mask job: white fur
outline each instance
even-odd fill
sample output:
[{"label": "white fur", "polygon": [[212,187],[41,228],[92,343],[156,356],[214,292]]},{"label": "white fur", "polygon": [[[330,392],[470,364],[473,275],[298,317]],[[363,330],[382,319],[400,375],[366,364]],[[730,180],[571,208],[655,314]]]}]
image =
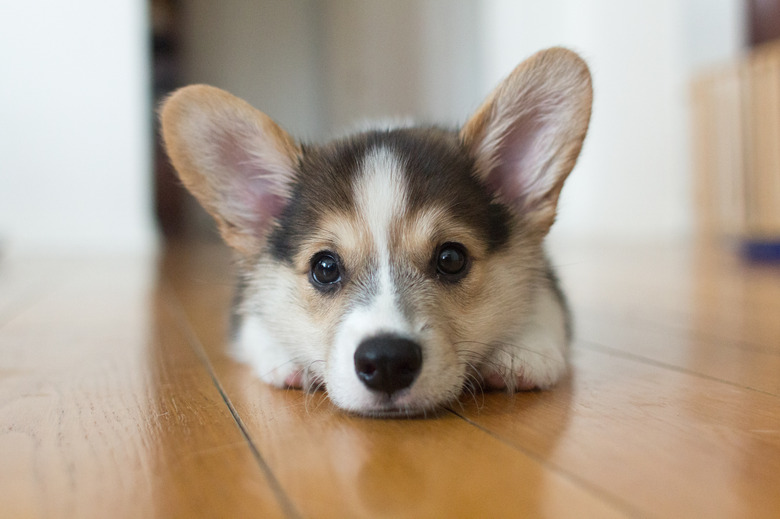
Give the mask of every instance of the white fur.
[{"label": "white fur", "polygon": [[250,365],[259,378],[277,387],[303,387],[307,379],[314,383],[320,376],[315,370],[320,367],[317,361],[323,358],[319,353],[324,343],[321,330],[311,321],[310,316],[297,305],[284,304],[295,289],[295,274],[271,262],[261,262],[256,268],[255,274],[247,279],[246,298],[240,311],[243,315],[234,342],[233,355]]},{"label": "white fur", "polygon": [[368,224],[378,256],[382,262],[382,266],[386,266],[389,252],[388,247],[389,234],[392,223],[404,212],[406,204],[406,196],[403,175],[403,166],[395,155],[385,148],[378,148],[369,154],[365,159],[362,166],[362,173],[355,188],[355,196],[358,213]]},{"label": "white fur", "polygon": [[279,387],[285,387],[290,379],[300,372],[302,367],[294,362],[290,351],[283,346],[278,339],[270,334],[262,320],[255,316],[247,316],[243,320],[238,331],[233,352],[237,359],[249,364],[259,378],[269,384]]},{"label": "white fur", "polygon": [[483,365],[480,371],[485,379],[496,375],[503,379],[506,384],[517,389],[548,388],[554,384],[565,374],[567,367],[567,355],[569,342],[566,331],[566,319],[565,312],[551,287],[541,286],[537,292],[531,306],[531,313],[524,319],[520,320],[514,339],[508,347],[497,348]]}]

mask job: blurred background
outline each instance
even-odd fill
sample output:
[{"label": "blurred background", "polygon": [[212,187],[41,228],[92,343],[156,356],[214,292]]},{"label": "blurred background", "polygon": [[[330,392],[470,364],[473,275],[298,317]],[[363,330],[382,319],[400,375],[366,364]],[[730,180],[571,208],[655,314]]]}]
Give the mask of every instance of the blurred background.
[{"label": "blurred background", "polygon": [[[215,236],[212,226],[180,187],[156,141],[155,106],[166,93],[181,85],[204,82],[229,90],[267,113],[298,138],[317,141],[371,118],[407,116],[425,122],[461,124],[495,84],[523,59],[543,47],[562,45],[576,50],[589,62],[594,77],[595,99],[591,129],[578,165],[564,190],[555,237],[615,240],[679,240],[701,235],[780,237],[780,163],[774,159],[780,138],[780,67],[770,65],[759,113],[771,113],[777,127],[751,132],[751,115],[745,111],[753,83],[745,83],[754,55],[780,35],[780,0],[392,0],[100,0],[16,2],[1,0],[0,17],[0,248],[42,251],[130,251],[151,248],[160,236]],[[750,210],[756,203],[744,186],[755,188],[754,174],[765,180],[759,189],[766,209],[758,226]],[[756,134],[764,137],[765,163],[750,159]]]}]

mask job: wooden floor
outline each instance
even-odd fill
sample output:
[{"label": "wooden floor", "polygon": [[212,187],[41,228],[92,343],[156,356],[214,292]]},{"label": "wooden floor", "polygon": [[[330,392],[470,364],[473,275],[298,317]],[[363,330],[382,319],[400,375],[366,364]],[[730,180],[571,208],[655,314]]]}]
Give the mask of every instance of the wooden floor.
[{"label": "wooden floor", "polygon": [[745,265],[727,253],[687,246],[628,248],[559,246],[556,261],[577,317],[572,374],[554,391],[467,398],[437,418],[425,420],[375,420],[346,416],[321,396],[267,388],[224,354],[226,310],[230,297],[231,269],[222,247],[170,247],[158,256],[110,258],[0,258],[0,516],[5,517],[611,517],[780,517],[780,267]]}]

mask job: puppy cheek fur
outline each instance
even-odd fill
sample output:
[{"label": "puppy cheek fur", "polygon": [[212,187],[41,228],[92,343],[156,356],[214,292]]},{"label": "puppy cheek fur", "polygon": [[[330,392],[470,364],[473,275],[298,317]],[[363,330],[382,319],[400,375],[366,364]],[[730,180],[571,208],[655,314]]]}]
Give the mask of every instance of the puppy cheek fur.
[{"label": "puppy cheek fur", "polygon": [[511,238],[506,246],[475,263],[459,289],[440,299],[440,307],[437,318],[450,323],[453,344],[461,361],[468,361],[472,367],[478,367],[494,349],[513,346],[519,335],[518,329],[527,319],[531,311],[535,289],[544,271],[544,261],[540,246],[533,237],[520,233]]},{"label": "puppy cheek fur", "polygon": [[516,345],[521,329],[531,316],[537,288],[544,282],[545,263],[539,238],[530,234],[517,233],[502,250],[486,255],[472,265],[468,275],[457,284],[449,285],[433,280],[418,284],[408,297],[409,314],[415,316],[415,328],[421,330],[420,338],[424,349],[424,367],[412,390],[416,398],[441,404],[458,397],[469,377],[497,368],[482,364],[492,362],[492,356],[496,349],[508,350],[523,345]]},{"label": "puppy cheek fur", "polygon": [[[325,355],[322,349],[335,329],[331,324],[338,319],[328,319],[338,310],[322,304],[318,311],[312,312],[314,297],[306,292],[311,291],[307,276],[302,275],[289,266],[263,256],[251,268],[246,270],[242,276],[245,286],[238,311],[241,321],[254,320],[261,323],[278,358],[283,358],[286,365],[265,366],[259,362],[252,362],[254,368],[265,381],[263,374],[277,369],[290,373],[302,370],[309,380],[321,379],[324,368]],[[251,344],[237,344],[237,356],[243,359],[253,356],[247,350],[255,347]]]}]

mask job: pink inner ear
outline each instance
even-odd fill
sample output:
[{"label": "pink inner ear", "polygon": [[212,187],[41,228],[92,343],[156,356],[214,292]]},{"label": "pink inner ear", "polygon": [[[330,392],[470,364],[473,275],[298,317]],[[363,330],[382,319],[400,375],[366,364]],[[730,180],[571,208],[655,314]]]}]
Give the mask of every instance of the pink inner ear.
[{"label": "pink inner ear", "polygon": [[589,73],[585,64],[572,52],[561,49],[551,49],[536,55],[517,67],[483,104],[460,132],[466,143],[474,150],[483,179],[499,198],[523,212],[535,212],[534,220],[548,226],[554,220],[555,208],[562,183],[574,165],[588,125],[592,95]]},{"label": "pink inner ear", "polygon": [[545,177],[546,163],[549,159],[544,156],[549,149],[549,143],[545,142],[546,126],[540,117],[538,110],[522,114],[500,138],[500,142],[494,154],[494,165],[486,179],[489,188],[509,202],[523,207],[530,198],[542,197],[550,186],[550,182]]},{"label": "pink inner ear", "polygon": [[222,194],[221,216],[235,225],[259,237],[263,235],[271,220],[279,216],[285,207],[287,184],[291,175],[279,151],[261,138],[242,135],[239,130],[234,135],[220,136],[218,149],[220,170],[216,177],[217,188]]},{"label": "pink inner ear", "polygon": [[[272,192],[268,186],[268,182],[258,179],[250,189],[255,194],[250,203],[253,203],[254,213],[256,216],[255,221],[258,227],[254,230],[258,235],[263,234],[272,220],[280,216],[286,204],[286,199]],[[267,184],[262,188],[256,184]]]}]

